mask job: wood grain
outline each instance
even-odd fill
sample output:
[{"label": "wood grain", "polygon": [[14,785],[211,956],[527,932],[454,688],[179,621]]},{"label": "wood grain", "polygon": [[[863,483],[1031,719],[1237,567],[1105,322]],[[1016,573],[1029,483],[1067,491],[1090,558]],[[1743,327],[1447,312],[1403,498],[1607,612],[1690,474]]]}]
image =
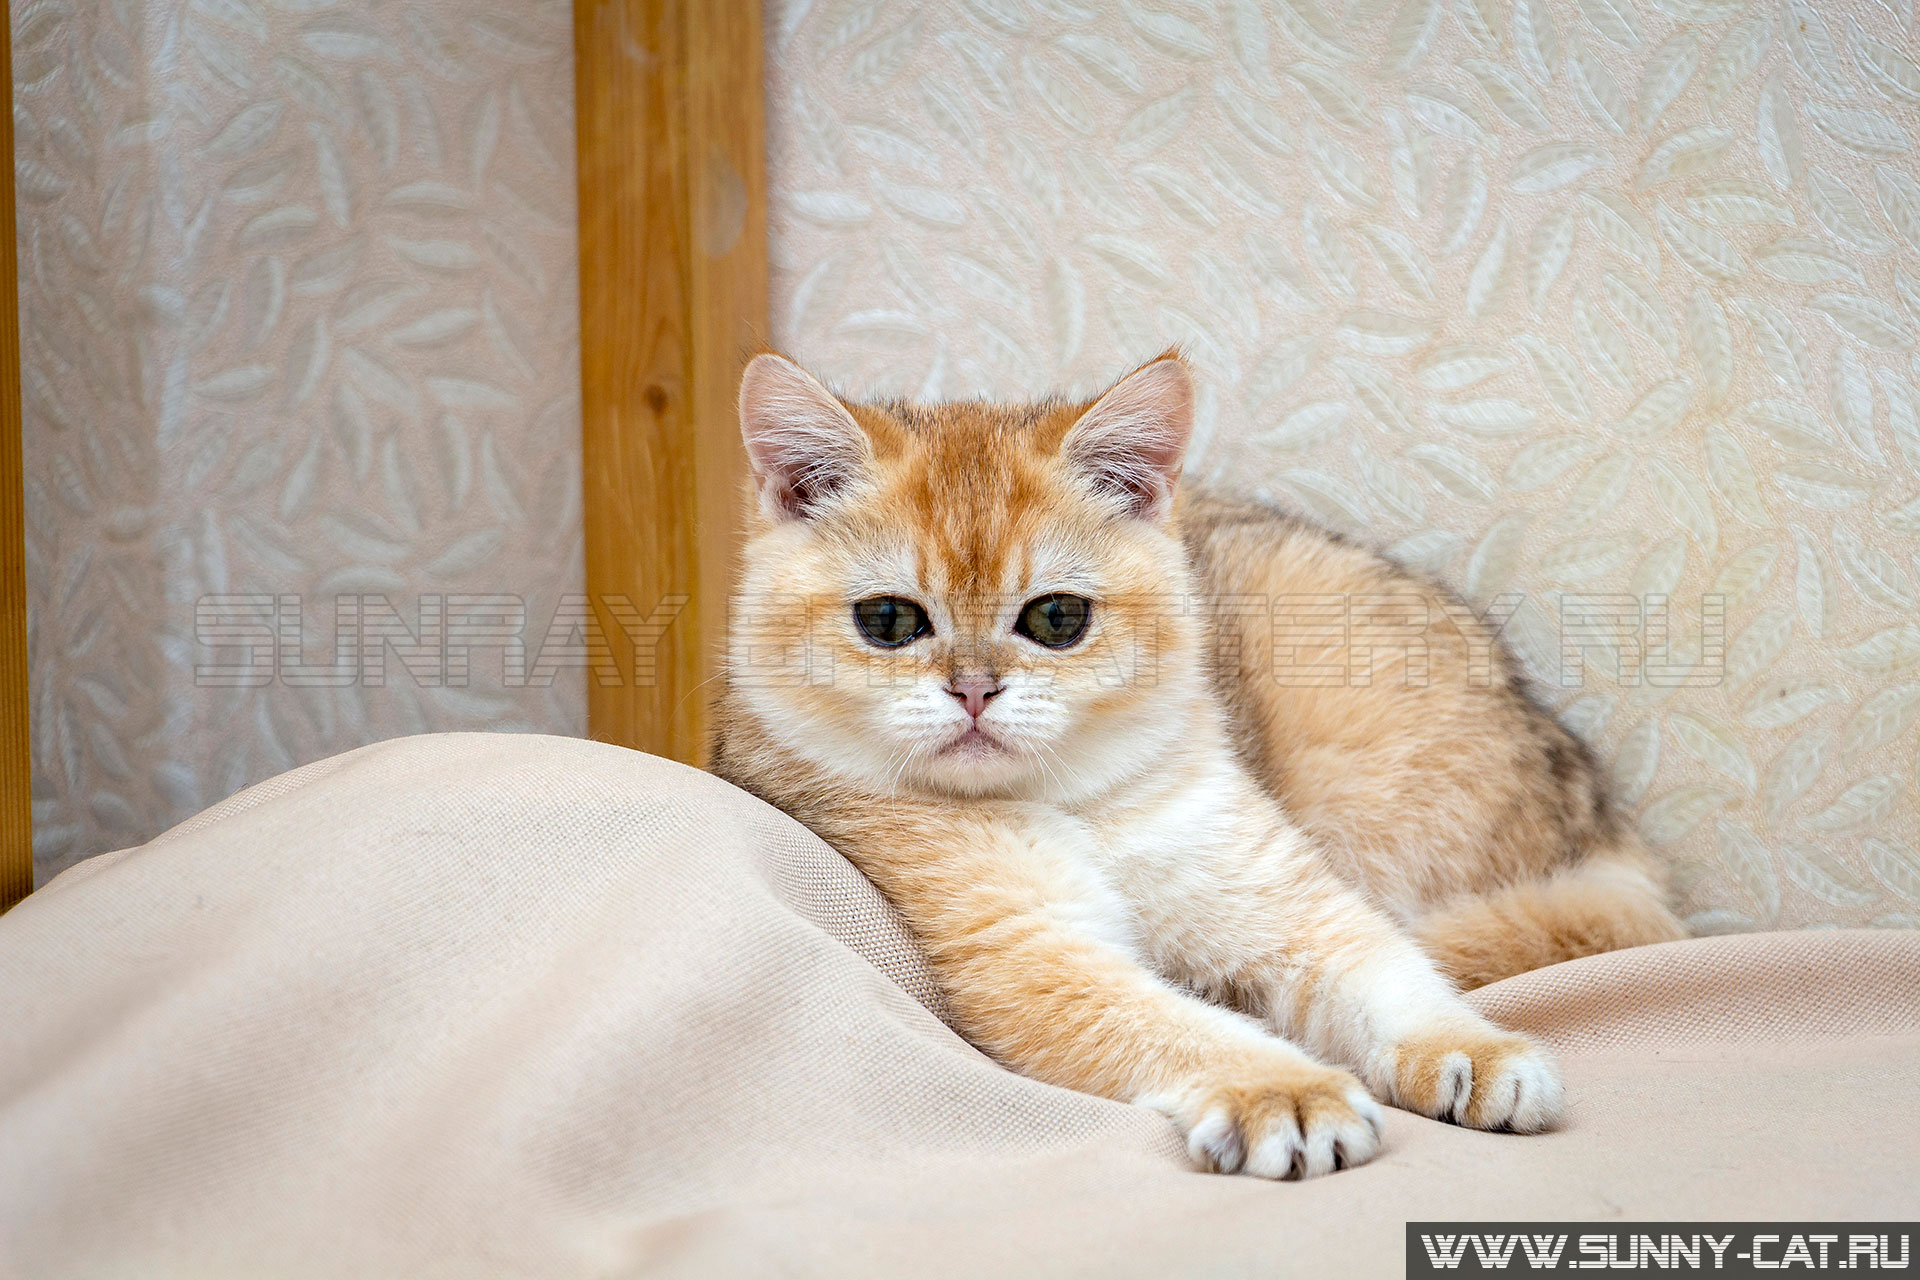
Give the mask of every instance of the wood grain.
[{"label": "wood grain", "polygon": [[[767,262],[761,14],[759,0],[575,0],[575,29],[582,333],[584,509],[587,587],[622,668],[618,685],[589,682],[590,736],[696,764],[704,760],[708,733],[708,682],[719,654],[738,530],[739,490],[744,468],[734,404],[739,371],[767,333]],[[650,675],[622,639],[620,603],[628,623],[682,597],[687,602],[661,640]]]},{"label": "wood grain", "polygon": [[[31,892],[33,872],[23,488],[23,477],[12,119],[10,112],[0,116],[0,152],[7,160],[0,168],[0,912]],[[5,68],[8,103],[12,101],[9,24],[0,21],[0,67]]]}]

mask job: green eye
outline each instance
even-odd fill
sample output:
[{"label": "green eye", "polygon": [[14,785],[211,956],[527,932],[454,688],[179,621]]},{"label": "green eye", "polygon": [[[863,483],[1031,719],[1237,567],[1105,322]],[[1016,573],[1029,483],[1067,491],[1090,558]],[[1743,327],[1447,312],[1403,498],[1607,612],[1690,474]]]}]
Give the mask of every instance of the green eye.
[{"label": "green eye", "polygon": [[857,601],[853,607],[856,624],[865,637],[875,645],[889,648],[900,647],[932,631],[925,612],[917,603],[900,597],[884,596]]},{"label": "green eye", "polygon": [[1090,622],[1093,602],[1081,597],[1064,594],[1051,594],[1028,601],[1015,625],[1015,632],[1049,648],[1064,648],[1072,645],[1082,638]]}]

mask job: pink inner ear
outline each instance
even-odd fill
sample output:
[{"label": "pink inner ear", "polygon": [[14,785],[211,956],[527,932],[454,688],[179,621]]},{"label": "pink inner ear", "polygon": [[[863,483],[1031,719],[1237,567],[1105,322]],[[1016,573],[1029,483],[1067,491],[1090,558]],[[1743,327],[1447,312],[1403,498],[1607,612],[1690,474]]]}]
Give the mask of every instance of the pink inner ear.
[{"label": "pink inner ear", "polygon": [[861,427],[836,397],[804,370],[781,357],[765,353],[750,362],[742,378],[739,409],[743,438],[766,513],[775,520],[806,517],[857,479],[871,460],[871,447]]},{"label": "pink inner ear", "polygon": [[1171,506],[1171,497],[1193,426],[1193,390],[1190,374],[1178,359],[1162,359],[1149,364],[1121,381],[1085,413],[1063,441],[1063,453],[1099,491],[1125,499],[1133,515],[1164,516]]}]

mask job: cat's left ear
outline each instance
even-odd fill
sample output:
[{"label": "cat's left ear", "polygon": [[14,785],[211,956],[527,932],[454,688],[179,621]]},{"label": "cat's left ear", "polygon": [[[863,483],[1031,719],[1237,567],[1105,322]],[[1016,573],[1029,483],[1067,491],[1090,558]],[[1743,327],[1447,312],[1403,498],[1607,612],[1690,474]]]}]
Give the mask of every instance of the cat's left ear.
[{"label": "cat's left ear", "polygon": [[1131,515],[1161,521],[1171,513],[1174,490],[1194,421],[1194,389],[1191,375],[1180,357],[1172,355],[1155,360],[1126,376],[1087,410],[1067,433],[1060,448],[1064,459],[1102,494],[1121,500]]}]

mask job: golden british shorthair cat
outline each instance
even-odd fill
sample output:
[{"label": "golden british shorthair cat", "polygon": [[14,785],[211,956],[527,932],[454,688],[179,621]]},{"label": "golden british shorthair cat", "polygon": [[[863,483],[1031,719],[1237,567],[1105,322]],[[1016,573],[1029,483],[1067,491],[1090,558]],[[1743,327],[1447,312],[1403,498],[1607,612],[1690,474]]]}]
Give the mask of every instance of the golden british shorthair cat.
[{"label": "golden british shorthair cat", "polygon": [[[1193,420],[1193,381],[1177,356],[1145,364],[1092,403],[846,403],[785,358],[762,354],[745,371],[739,409],[756,489],[716,718],[715,771],[788,812],[843,852],[884,892],[933,958],[959,1029],[998,1061],[1040,1080],[1163,1111],[1203,1167],[1275,1178],[1317,1175],[1368,1160],[1380,1149],[1381,1102],[1479,1128],[1537,1132],[1560,1115],[1563,1086],[1548,1053],[1467,1007],[1457,989],[1579,955],[1682,936],[1648,858],[1608,805],[1584,748],[1527,698],[1490,630],[1446,590],[1281,513],[1182,491],[1176,482]],[[1346,630],[1295,625],[1331,604]]]}]

